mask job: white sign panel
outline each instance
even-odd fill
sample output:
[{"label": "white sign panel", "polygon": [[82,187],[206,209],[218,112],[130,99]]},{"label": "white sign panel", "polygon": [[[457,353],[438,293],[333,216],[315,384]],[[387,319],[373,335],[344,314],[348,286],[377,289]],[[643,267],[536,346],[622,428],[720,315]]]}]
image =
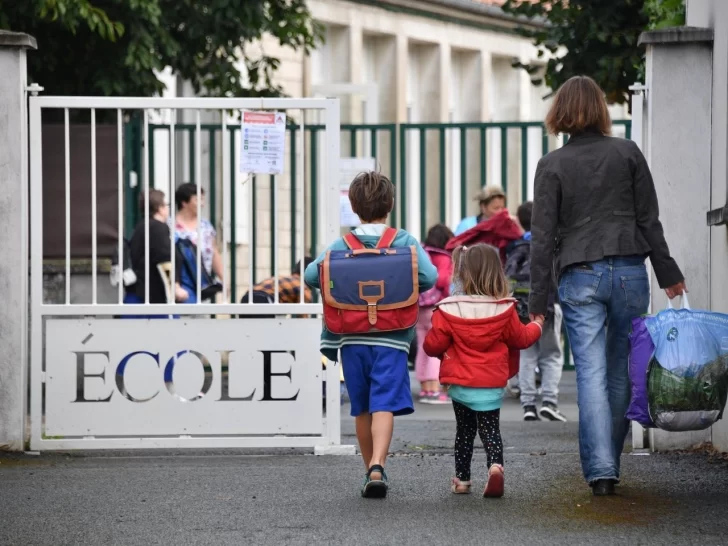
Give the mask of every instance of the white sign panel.
[{"label": "white sign panel", "polygon": [[94,319],[72,320],[50,319],[46,322],[46,403],[45,436],[86,436],[323,434],[321,357],[318,348],[321,323],[319,319],[292,318],[261,320],[165,319],[116,320]]},{"label": "white sign panel", "polygon": [[242,111],[241,142],[241,172],[260,174],[282,174],[284,169],[285,134],[286,120],[286,115],[279,112],[264,112]]},{"label": "white sign panel", "polygon": [[355,227],[360,225],[360,220],[357,215],[353,212],[348,195],[350,184],[357,175],[363,172],[375,170],[376,166],[375,158],[340,158],[340,174],[341,178],[340,187],[340,222],[341,226]]}]

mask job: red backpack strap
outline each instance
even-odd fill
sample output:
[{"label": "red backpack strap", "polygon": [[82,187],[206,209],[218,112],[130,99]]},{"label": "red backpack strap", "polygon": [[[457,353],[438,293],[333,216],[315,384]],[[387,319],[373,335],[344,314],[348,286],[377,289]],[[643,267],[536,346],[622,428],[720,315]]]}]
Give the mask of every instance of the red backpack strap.
[{"label": "red backpack strap", "polygon": [[398,231],[396,228],[388,227],[384,232],[380,238],[375,248],[380,249],[390,248],[392,244],[398,233]]},{"label": "red backpack strap", "polygon": [[345,243],[349,249],[354,250],[363,249],[364,245],[360,241],[353,232],[350,232],[344,236],[343,239]]}]

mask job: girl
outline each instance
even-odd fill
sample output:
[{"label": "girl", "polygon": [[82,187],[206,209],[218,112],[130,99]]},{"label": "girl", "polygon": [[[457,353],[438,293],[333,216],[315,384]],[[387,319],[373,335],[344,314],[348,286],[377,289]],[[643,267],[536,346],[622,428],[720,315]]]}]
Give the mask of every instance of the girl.
[{"label": "girl", "polygon": [[540,338],[543,322],[541,316],[527,326],[521,323],[515,307],[515,299],[511,298],[498,251],[489,245],[480,244],[470,247],[458,247],[453,254],[455,279],[459,294],[441,301],[432,315],[432,327],[425,340],[424,349],[427,354],[441,359],[440,382],[448,388],[455,412],[457,427],[455,446],[456,475],[452,482],[452,492],[458,494],[470,493],[470,473],[474,442],[477,430],[486,449],[489,472],[484,497],[502,497],[504,488],[503,449],[499,426],[499,418],[504,389],[509,378],[518,372],[519,351],[528,348]]},{"label": "girl", "polygon": [[425,242],[423,246],[438,272],[438,277],[435,287],[421,294],[419,301],[419,319],[416,327],[417,349],[415,360],[415,371],[417,379],[421,384],[421,391],[419,395],[419,402],[431,404],[448,404],[450,400],[446,392],[441,392],[439,380],[440,361],[436,358],[430,357],[423,350],[424,340],[431,327],[431,318],[436,304],[448,295],[450,286],[453,268],[451,255],[445,248],[446,244],[454,235],[448,227],[440,223],[430,228]]}]

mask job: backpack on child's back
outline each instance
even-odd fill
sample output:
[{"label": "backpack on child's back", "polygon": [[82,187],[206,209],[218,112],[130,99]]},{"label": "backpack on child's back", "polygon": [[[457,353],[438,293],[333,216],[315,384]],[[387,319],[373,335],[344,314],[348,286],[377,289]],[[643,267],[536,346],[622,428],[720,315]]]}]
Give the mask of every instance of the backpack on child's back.
[{"label": "backpack on child's back", "polygon": [[[433,307],[448,295],[441,289],[434,285],[433,287],[424,292],[419,295],[419,300],[418,302],[420,307]],[[445,250],[425,245],[424,247],[433,261],[432,254],[438,254],[446,256],[450,259],[451,253]]]},{"label": "backpack on child's back", "polygon": [[402,330],[413,327],[417,323],[419,293],[417,251],[415,246],[391,248],[398,231],[394,228],[387,228],[374,248],[366,248],[352,232],[343,237],[348,250],[328,250],[320,266],[320,285],[323,298],[324,322],[327,329],[334,334],[364,334],[374,332]]},{"label": "backpack on child's back", "polygon": [[530,240],[522,239],[513,242],[507,250],[506,258],[505,271],[506,276],[511,285],[513,296],[516,300],[516,310],[521,321],[525,324],[530,323],[528,307],[528,303],[530,292],[530,253],[531,247]]}]

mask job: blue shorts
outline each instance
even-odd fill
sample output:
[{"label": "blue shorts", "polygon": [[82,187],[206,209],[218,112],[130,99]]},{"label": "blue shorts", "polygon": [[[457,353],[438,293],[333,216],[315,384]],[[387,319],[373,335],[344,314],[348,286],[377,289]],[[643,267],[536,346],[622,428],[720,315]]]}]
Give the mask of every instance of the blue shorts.
[{"label": "blue shorts", "polygon": [[344,379],[351,403],[351,415],[356,416],[363,413],[390,412],[396,416],[414,413],[414,408],[410,384],[407,353],[401,350],[388,347],[364,345],[345,345],[340,348]]}]

